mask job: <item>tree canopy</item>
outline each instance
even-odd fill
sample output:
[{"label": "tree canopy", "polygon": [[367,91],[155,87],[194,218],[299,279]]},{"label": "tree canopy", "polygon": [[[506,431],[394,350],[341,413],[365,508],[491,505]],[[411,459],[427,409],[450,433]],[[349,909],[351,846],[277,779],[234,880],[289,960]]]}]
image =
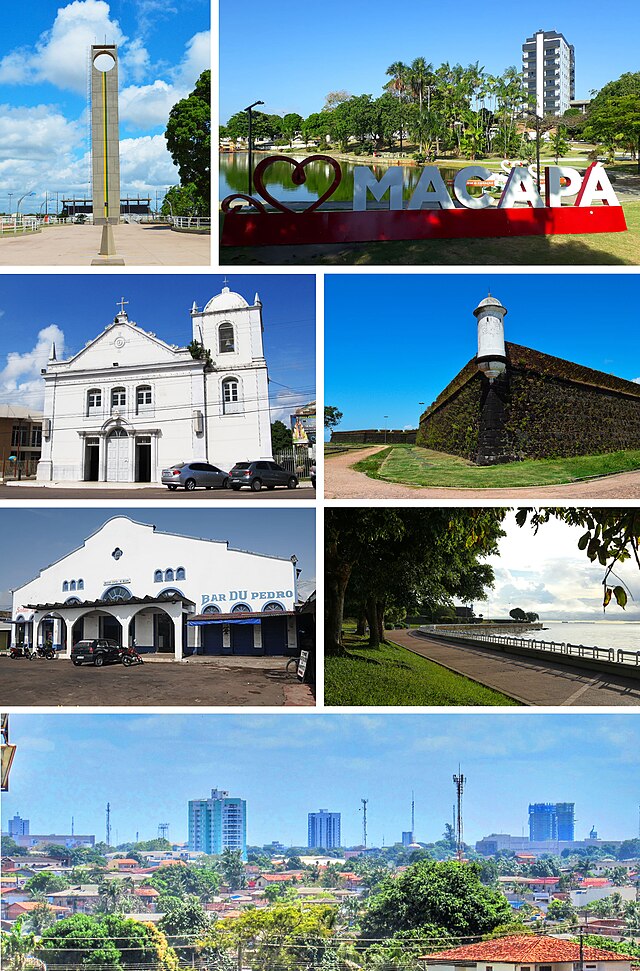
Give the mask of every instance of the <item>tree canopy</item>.
[{"label": "tree canopy", "polygon": [[189,190],[194,206],[200,215],[209,216],[211,185],[210,181],[211,149],[210,129],[211,125],[211,73],[208,69],[201,74],[193,90],[186,99],[182,99],[171,109],[165,134],[168,149],[179,172],[181,187]]},{"label": "tree canopy", "polygon": [[155,971],[177,971],[177,960],[174,950],[169,947],[165,935],[151,924],[143,923],[113,915],[109,915],[101,918],[82,914],[78,914],[60,921],[44,931],[35,955],[46,963],[47,967],[63,968],[70,967],[103,969],[103,971],[120,971],[125,968],[144,966]]}]

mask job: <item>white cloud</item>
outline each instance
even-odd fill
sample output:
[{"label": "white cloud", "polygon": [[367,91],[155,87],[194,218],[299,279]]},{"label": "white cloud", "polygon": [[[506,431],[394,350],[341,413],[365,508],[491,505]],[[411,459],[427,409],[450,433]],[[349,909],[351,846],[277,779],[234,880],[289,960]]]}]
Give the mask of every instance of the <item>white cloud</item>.
[{"label": "white cloud", "polygon": [[150,56],[142,41],[137,37],[125,49],[120,61],[126,75],[130,74],[134,81],[139,82],[146,76],[150,66]]},{"label": "white cloud", "polygon": [[158,186],[166,187],[175,184],[179,181],[178,172],[167,150],[166,143],[163,134],[122,140],[120,144],[121,184],[137,191],[148,192]]},{"label": "white cloud", "polygon": [[88,50],[93,43],[105,41],[109,43],[121,45],[128,40],[121,30],[117,20],[111,19],[109,4],[103,0],[73,0],[68,5],[58,9],[52,28],[41,35],[33,48],[25,48],[11,52],[0,61],[0,83],[10,84],[48,82],[61,89],[85,93],[87,82]]},{"label": "white cloud", "polygon": [[44,398],[44,384],[40,371],[47,366],[52,343],[56,345],[57,358],[62,358],[64,354],[64,333],[57,325],[53,324],[40,330],[35,346],[30,350],[22,353],[16,352],[8,352],[6,365],[0,373],[0,402],[21,405],[38,409],[42,409]]},{"label": "white cloud", "polygon": [[210,31],[203,31],[194,35],[185,45],[185,54],[183,60],[176,70],[176,83],[184,85],[190,90],[202,72],[210,67],[211,59],[210,45],[211,41]]}]

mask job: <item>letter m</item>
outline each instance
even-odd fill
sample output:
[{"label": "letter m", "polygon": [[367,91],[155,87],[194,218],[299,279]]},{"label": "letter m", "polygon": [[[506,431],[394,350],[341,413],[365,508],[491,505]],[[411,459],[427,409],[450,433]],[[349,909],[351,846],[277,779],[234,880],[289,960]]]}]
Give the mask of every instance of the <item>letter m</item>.
[{"label": "letter m", "polygon": [[389,208],[393,210],[402,210],[403,171],[402,167],[391,167],[387,170],[379,181],[369,167],[359,166],[354,169],[354,186],[353,207],[354,211],[365,211],[367,207],[367,192],[370,192],[374,199],[380,203],[388,190],[389,193]]}]

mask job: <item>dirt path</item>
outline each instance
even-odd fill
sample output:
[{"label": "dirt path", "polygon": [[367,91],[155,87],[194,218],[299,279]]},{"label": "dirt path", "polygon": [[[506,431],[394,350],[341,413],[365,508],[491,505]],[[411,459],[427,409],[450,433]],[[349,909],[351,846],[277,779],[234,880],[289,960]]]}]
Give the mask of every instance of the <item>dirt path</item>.
[{"label": "dirt path", "polygon": [[534,499],[538,498],[569,499],[640,499],[640,471],[624,473],[582,482],[568,484],[518,488],[457,489],[439,487],[414,487],[370,478],[366,475],[353,469],[352,465],[380,451],[385,446],[377,446],[355,452],[351,451],[327,458],[325,462],[325,496],[329,499],[425,499],[450,499],[454,498],[477,499]]},{"label": "dirt path", "polygon": [[390,636],[394,642],[455,672],[531,706],[640,706],[640,681],[592,672],[567,665],[506,654],[496,654],[473,645],[461,646],[428,639],[413,632],[396,630]]}]

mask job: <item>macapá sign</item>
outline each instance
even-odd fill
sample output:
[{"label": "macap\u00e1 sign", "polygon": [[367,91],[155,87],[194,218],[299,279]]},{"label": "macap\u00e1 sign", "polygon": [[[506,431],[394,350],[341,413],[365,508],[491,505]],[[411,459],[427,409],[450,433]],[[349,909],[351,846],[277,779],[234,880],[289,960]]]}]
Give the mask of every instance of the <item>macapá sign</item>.
[{"label": "macap\u00e1 sign", "polygon": [[[339,163],[328,155],[313,155],[301,161],[282,155],[265,157],[255,168],[253,182],[258,198],[243,194],[229,195],[220,205],[225,216],[221,244],[231,246],[331,243],[439,238],[480,238],[531,235],[578,234],[626,231],[624,213],[602,164],[593,162],[583,176],[575,169],[564,166],[545,166],[541,192],[527,166],[513,165],[497,201],[484,189],[495,180],[495,174],[480,165],[465,166],[456,174],[450,190],[436,166],[425,166],[408,202],[404,198],[404,168],[392,165],[379,178],[369,166],[355,166],[352,208],[321,209],[337,189],[343,176]],[[322,195],[303,209],[292,209],[270,194],[264,183],[265,172],[272,164],[284,161],[292,165],[292,183],[302,185],[306,180],[305,168],[313,162],[326,162],[334,171],[334,179]],[[253,211],[233,206],[237,199],[250,203]],[[469,185],[483,188],[479,195],[471,195]],[[566,197],[575,197],[573,204],[566,204]]]}]

